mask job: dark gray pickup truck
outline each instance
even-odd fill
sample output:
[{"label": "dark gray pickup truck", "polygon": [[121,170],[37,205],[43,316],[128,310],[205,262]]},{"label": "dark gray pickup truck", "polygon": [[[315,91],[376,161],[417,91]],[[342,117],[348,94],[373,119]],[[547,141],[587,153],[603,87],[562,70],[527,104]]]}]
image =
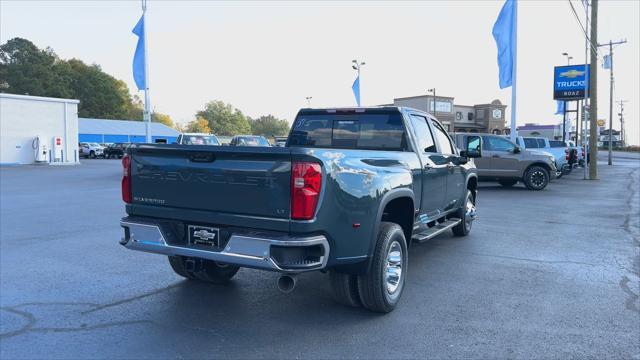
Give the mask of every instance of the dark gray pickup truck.
[{"label": "dark gray pickup truck", "polygon": [[475,215],[477,177],[472,158],[481,156],[481,137],[468,136],[465,151],[458,151],[441,124],[430,115],[413,109],[396,107],[374,107],[349,109],[303,109],[297,115],[285,147],[217,147],[201,145],[132,144],[123,160],[122,194],[128,216],[120,221],[125,233],[120,243],[130,249],[167,255],[174,271],[185,278],[216,282],[228,281],[242,267],[281,272],[277,286],[288,293],[295,285],[297,273],[318,270],[329,273],[335,298],[342,303],[381,312],[393,311],[401,295],[407,274],[407,249],[410,244],[425,241],[449,229],[457,236],[468,235]]}]

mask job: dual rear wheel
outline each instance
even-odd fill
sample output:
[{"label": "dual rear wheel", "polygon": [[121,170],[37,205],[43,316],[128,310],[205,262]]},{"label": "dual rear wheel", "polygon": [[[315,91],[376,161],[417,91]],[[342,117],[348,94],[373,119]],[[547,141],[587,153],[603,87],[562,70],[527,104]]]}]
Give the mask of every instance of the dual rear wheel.
[{"label": "dual rear wheel", "polygon": [[408,261],[406,240],[402,229],[398,224],[382,221],[377,239],[370,269],[368,273],[363,275],[357,275],[343,274],[332,271],[330,276],[333,293],[336,301],[349,306],[361,306],[372,311],[387,313],[393,310],[397,304],[404,288]]}]

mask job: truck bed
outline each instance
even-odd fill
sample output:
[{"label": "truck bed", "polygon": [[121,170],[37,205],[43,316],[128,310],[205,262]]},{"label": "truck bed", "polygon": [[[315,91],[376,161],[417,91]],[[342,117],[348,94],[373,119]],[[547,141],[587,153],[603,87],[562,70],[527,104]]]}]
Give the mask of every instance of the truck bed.
[{"label": "truck bed", "polygon": [[289,148],[235,148],[216,146],[172,145],[136,145],[130,149],[132,180],[132,205],[145,205],[163,208],[181,209],[261,217],[288,219],[290,208],[290,187],[291,153]]}]

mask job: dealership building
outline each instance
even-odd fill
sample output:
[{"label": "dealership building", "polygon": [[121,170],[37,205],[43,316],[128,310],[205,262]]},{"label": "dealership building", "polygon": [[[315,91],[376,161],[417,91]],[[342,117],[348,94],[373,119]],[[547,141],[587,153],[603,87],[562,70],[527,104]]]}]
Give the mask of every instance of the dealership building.
[{"label": "dealership building", "polygon": [[[29,164],[37,163],[62,165],[80,163],[78,143],[83,142],[108,143],[123,142],[140,143],[145,142],[145,123],[141,121],[78,118],[79,100],[0,93],[0,165]],[[177,139],[179,132],[161,123],[151,123],[152,140],[156,143],[171,143]]]},{"label": "dealership building", "polygon": [[78,145],[78,119],[77,115],[79,101],[74,99],[65,99],[0,93],[0,165],[41,163],[74,164],[79,162]]},{"label": "dealership building", "polygon": [[450,132],[471,132],[484,133],[505,134],[509,132],[505,127],[505,115],[506,105],[503,105],[499,100],[495,100],[489,103],[473,105],[464,105],[454,104],[454,97],[443,96],[422,95],[410,97],[395,98],[393,104],[397,106],[405,106],[428,112],[434,115],[445,127]]},{"label": "dealership building", "polygon": [[[123,120],[93,119],[89,118],[78,118],[78,136],[79,142],[110,143],[144,143],[146,139],[145,130],[145,123],[141,121]],[[151,127],[152,141],[155,143],[171,143],[175,141],[180,133],[176,130],[161,123],[151,122]]]}]

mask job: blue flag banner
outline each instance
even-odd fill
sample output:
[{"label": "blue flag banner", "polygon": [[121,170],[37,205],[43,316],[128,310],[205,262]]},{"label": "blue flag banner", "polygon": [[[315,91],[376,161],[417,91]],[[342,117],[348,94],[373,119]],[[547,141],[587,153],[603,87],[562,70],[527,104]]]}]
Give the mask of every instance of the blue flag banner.
[{"label": "blue flag banner", "polygon": [[560,114],[564,114],[565,110],[565,101],[557,100],[557,109],[555,113],[556,115]]},{"label": "blue flag banner", "polygon": [[145,71],[145,56],[144,29],[145,23],[143,14],[139,21],[135,26],[132,31],[134,34],[138,36],[138,41],[135,52],[132,65],[133,71],[133,76],[138,90],[146,90]]},{"label": "blue flag banner", "polygon": [[609,55],[604,55],[604,59],[603,66],[604,69],[610,69],[611,67],[611,56]]},{"label": "blue flag banner", "polygon": [[515,13],[515,0],[506,0],[493,27],[492,34],[496,42],[498,51],[499,81],[500,89],[512,86],[513,79],[514,43],[516,40],[516,29],[514,21]]},{"label": "blue flag banner", "polygon": [[359,107],[361,106],[360,97],[360,88],[359,75],[355,80],[352,86],[352,90],[354,94],[358,108]]}]

